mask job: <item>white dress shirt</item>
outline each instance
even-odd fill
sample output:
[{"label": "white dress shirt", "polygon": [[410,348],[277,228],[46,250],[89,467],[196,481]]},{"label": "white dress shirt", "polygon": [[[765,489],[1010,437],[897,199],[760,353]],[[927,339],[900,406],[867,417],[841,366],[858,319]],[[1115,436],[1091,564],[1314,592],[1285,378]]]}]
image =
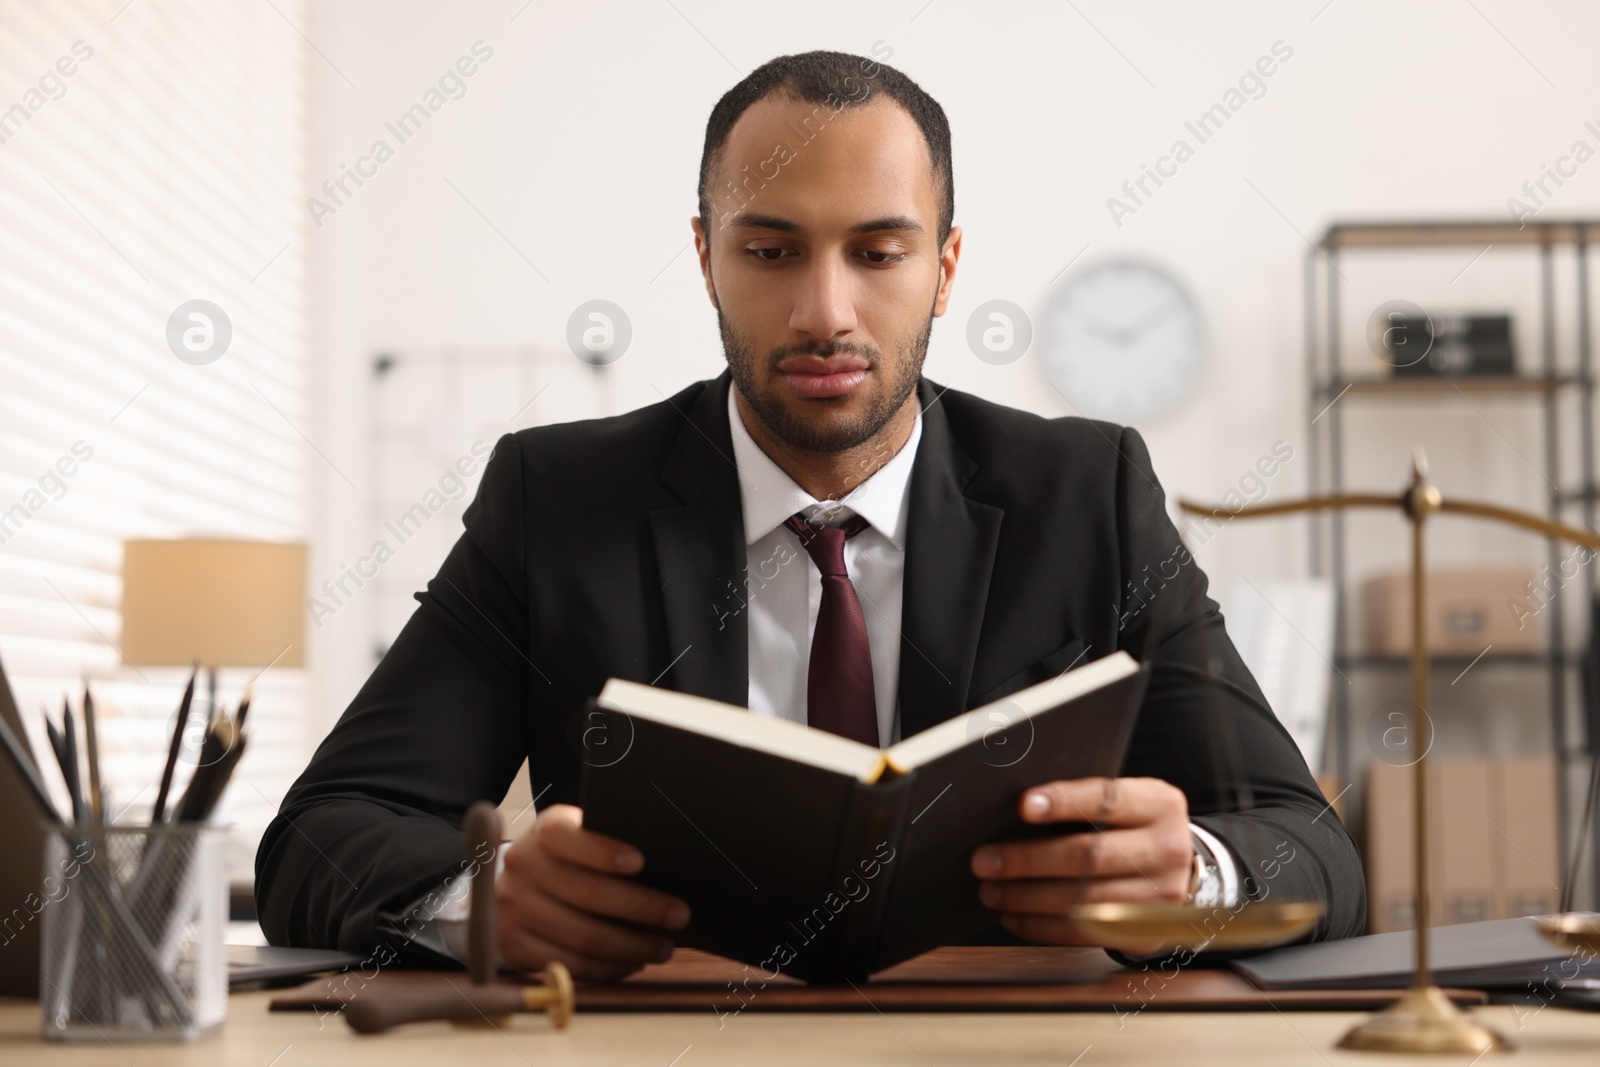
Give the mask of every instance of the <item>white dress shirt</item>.
[{"label": "white dress shirt", "polygon": [[909,508],[909,481],[922,429],[920,401],[909,439],[891,458],[837,501],[819,501],[793,481],[754,441],[740,416],[735,399],[736,387],[728,388],[728,414],[742,498],[747,567],[742,595],[748,635],[748,707],[755,713],[807,723],[807,685],[811,645],[822,594],[820,573],[796,535],[782,524],[797,512],[812,522],[840,523],[857,514],[870,524],[844,543],[845,565],[864,614],[872,663],[879,741],[885,747],[899,740],[897,703],[905,545]]}]

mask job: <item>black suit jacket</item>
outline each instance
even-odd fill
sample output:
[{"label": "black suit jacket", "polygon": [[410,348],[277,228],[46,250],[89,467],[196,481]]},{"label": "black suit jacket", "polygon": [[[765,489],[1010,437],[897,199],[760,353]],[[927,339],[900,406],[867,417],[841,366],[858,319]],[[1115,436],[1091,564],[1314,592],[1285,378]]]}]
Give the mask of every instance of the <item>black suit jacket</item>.
[{"label": "black suit jacket", "polygon": [[[498,441],[457,542],[401,633],[288,794],[258,851],[256,893],[262,925],[272,943],[368,951],[384,939],[382,913],[416,900],[462,866],[462,814],[474,800],[502,798],[525,756],[539,803],[577,802],[584,702],[612,675],[746,705],[748,685],[746,625],[736,597],[746,565],[741,502],[726,406],[727,372],[654,405],[617,417],[526,429]],[[925,423],[910,482],[898,696],[902,737],[1120,648],[1153,661],[1153,674],[1123,773],[1162,777],[1185,790],[1193,819],[1223,840],[1261,892],[1328,902],[1316,937],[1357,935],[1365,923],[1365,894],[1358,852],[1234,648],[1200,569],[1183,548],[1139,434],[1130,428],[1078,418],[1046,419],[922,381],[918,385]]]}]

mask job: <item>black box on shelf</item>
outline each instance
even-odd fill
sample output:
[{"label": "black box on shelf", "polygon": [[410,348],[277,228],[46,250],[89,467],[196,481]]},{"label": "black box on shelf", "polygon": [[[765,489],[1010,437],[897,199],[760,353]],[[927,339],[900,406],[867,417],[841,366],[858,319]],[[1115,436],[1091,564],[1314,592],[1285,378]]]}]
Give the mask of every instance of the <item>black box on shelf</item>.
[{"label": "black box on shelf", "polygon": [[[1516,372],[1511,336],[1510,315],[1443,315],[1430,317],[1395,316],[1383,336],[1394,374],[1398,376],[1511,375]],[[1424,354],[1420,357],[1413,355],[1420,349]]]}]

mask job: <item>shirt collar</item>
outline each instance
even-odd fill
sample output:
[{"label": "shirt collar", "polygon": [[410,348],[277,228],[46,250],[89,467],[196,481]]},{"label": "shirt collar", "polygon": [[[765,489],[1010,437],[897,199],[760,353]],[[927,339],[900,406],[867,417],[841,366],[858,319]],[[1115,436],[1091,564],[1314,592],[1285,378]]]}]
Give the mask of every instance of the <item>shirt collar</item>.
[{"label": "shirt collar", "polygon": [[[748,546],[763,538],[792,515],[822,503],[794,482],[753,440],[739,413],[734,395],[737,385],[730,383],[727,402],[733,448],[741,488],[746,541]],[[913,427],[905,445],[886,463],[842,498],[842,515],[859,514],[899,550],[904,550],[909,506],[909,481],[922,429],[921,400],[914,400],[917,406]]]}]

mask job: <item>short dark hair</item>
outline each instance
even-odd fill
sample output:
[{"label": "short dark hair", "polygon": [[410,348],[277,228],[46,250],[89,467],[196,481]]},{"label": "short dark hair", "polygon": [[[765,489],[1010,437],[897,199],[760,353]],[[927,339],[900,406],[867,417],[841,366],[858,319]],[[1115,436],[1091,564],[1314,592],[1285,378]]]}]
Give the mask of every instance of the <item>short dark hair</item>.
[{"label": "short dark hair", "polygon": [[941,195],[938,242],[941,249],[953,224],[954,203],[950,129],[942,106],[902,72],[874,60],[841,52],[816,51],[777,57],[758,67],[722,96],[711,112],[707,125],[699,176],[698,211],[702,226],[709,235],[711,218],[710,187],[713,173],[734,124],[751,105],[779,92],[801,102],[847,107],[859,106],[873,99],[873,89],[898,103],[916,122],[928,146],[936,189]]}]

